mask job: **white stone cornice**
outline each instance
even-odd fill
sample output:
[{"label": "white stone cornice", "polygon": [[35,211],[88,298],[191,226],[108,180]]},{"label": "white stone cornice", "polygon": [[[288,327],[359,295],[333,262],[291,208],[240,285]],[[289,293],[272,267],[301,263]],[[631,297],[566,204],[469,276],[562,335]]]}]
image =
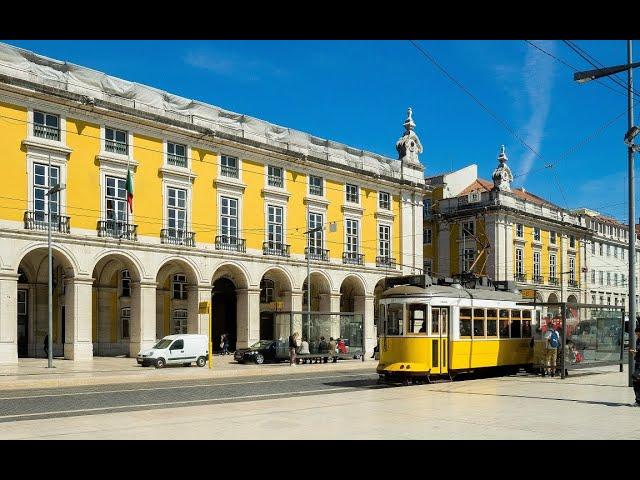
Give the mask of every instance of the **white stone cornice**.
[{"label": "white stone cornice", "polygon": [[374,217],[377,219],[384,220],[393,221],[395,217],[395,215],[390,211],[385,211],[379,210],[374,213]]},{"label": "white stone cornice", "polygon": [[159,168],[159,172],[162,176],[166,178],[184,182],[185,180],[193,183],[197,175],[189,169],[166,165]]},{"label": "white stone cornice", "polygon": [[265,200],[279,201],[283,201],[287,202],[291,195],[291,194],[283,190],[276,189],[272,188],[264,187],[261,191],[262,195]]},{"label": "white stone cornice", "polygon": [[246,188],[248,186],[238,180],[233,180],[223,177],[218,177],[213,180],[213,184],[219,191],[223,192],[225,191],[238,194],[242,194]]},{"label": "white stone cornice", "polygon": [[23,146],[27,147],[27,150],[31,149],[35,149],[44,150],[48,152],[51,151],[65,155],[69,155],[73,150],[65,146],[58,142],[49,141],[35,137],[30,137],[22,141]]},{"label": "white stone cornice", "polygon": [[137,170],[138,162],[133,159],[130,159],[125,156],[120,156],[103,152],[95,156],[99,162],[101,167],[106,167],[110,168],[123,169],[131,166],[134,171]]},{"label": "white stone cornice", "polygon": [[324,208],[328,207],[330,203],[330,201],[322,197],[310,196],[309,195],[304,197],[304,203],[313,206]]},{"label": "white stone cornice", "polygon": [[356,205],[342,204],[341,206],[341,210],[343,213],[347,213],[361,216],[364,212],[364,208],[361,207]]}]

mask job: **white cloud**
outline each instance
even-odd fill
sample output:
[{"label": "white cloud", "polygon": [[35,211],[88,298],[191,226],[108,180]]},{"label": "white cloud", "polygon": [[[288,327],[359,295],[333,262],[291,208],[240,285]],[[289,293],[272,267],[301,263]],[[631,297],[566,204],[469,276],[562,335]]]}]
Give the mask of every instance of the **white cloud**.
[{"label": "white cloud", "polygon": [[244,58],[238,55],[219,51],[205,50],[189,51],[184,58],[184,62],[190,66],[207,70],[223,76],[230,76],[238,79],[254,81],[259,79],[264,76],[278,77],[286,74],[286,72],[280,68],[264,61],[248,58]]}]

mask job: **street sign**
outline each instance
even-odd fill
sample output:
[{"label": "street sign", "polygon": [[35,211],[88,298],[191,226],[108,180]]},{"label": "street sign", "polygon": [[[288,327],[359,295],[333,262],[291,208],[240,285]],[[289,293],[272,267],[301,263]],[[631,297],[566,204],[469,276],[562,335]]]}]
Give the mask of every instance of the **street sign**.
[{"label": "street sign", "polygon": [[520,291],[523,298],[534,299],[535,299],[535,290],[531,289],[524,289]]},{"label": "street sign", "polygon": [[203,302],[199,302],[199,314],[208,314],[209,312],[209,302],[207,301]]}]

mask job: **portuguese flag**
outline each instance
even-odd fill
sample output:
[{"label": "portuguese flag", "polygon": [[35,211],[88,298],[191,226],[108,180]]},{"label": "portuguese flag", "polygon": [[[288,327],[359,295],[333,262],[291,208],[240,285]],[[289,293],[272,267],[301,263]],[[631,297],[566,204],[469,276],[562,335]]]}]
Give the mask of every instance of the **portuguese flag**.
[{"label": "portuguese flag", "polygon": [[130,212],[133,213],[133,202],[134,186],[133,179],[131,175],[129,168],[127,172],[126,184],[127,198],[127,202],[129,206]]}]

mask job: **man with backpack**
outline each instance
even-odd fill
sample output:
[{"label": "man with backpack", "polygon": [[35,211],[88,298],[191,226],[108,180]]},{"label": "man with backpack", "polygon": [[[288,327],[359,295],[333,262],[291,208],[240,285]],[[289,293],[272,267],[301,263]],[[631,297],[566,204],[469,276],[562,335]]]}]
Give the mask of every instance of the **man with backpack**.
[{"label": "man with backpack", "polygon": [[[546,341],[546,373],[553,377],[556,371],[557,353],[560,346],[560,335],[558,331],[554,329],[552,324],[550,324],[544,337]],[[543,372],[544,377],[545,372]]]}]

